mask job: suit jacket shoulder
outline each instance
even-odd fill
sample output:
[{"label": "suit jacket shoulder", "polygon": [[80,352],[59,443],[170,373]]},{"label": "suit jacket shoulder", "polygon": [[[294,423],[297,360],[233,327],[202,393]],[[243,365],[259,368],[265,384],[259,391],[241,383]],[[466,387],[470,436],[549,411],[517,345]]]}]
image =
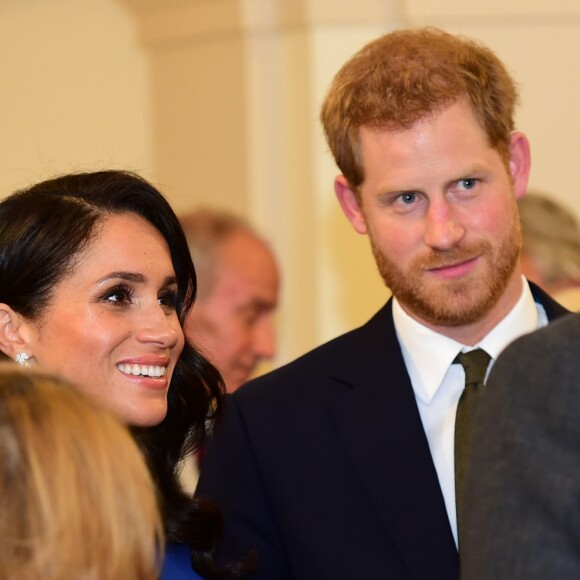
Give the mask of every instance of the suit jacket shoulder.
[{"label": "suit jacket shoulder", "polygon": [[550,321],[552,321],[560,317],[570,313],[570,311],[560,304],[538,286],[532,282],[528,281],[534,300],[543,306]]},{"label": "suit jacket shoulder", "polygon": [[552,577],[561,580],[580,579],[580,535],[576,520],[580,510],[580,495],[578,491],[580,417],[580,315],[570,313],[544,328],[520,338],[506,348],[491,371],[474,430],[474,442],[467,482],[464,544],[462,548],[462,576],[467,580],[541,580]]},{"label": "suit jacket shoulder", "polygon": [[340,578],[374,579],[387,576],[393,580],[452,578],[457,576],[457,555],[436,473],[393,324],[390,302],[365,325],[320,347],[293,362],[246,385],[230,397],[228,415],[209,450],[197,492],[213,497],[224,509],[230,554],[233,539],[245,541],[244,548],[258,547],[263,565],[259,578],[333,579]]},{"label": "suit jacket shoulder", "polygon": [[379,366],[386,360],[396,360],[401,356],[400,346],[397,339],[392,320],[392,308],[390,301],[364,325],[346,333],[312,350],[293,361],[269,373],[251,381],[238,390],[234,395],[240,402],[250,399],[263,398],[299,398],[297,391],[303,391],[302,395],[315,396],[318,390],[330,380],[345,384],[359,384]]},{"label": "suit jacket shoulder", "polygon": [[[312,383],[319,384],[321,378],[332,378],[340,382],[356,384],[364,383],[365,378],[385,369],[385,362],[391,368],[386,376],[401,379],[407,375],[405,367],[401,367],[402,358],[401,349],[394,327],[392,315],[392,303],[390,299],[365,325],[344,334],[316,348],[293,361],[263,376],[251,381],[236,392],[234,396],[240,400],[264,397],[283,397],[282,391],[289,389],[291,398],[296,397],[295,389],[305,390],[311,395]],[[535,284],[529,282],[534,299],[544,307],[549,320],[553,320],[569,312]]]}]

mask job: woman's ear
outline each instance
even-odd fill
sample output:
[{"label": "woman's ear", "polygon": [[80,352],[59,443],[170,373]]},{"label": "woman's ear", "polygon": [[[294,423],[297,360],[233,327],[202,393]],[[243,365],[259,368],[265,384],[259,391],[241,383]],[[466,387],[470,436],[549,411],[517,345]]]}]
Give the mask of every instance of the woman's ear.
[{"label": "woman's ear", "polygon": [[0,350],[13,360],[18,353],[25,352],[30,355],[29,333],[28,324],[22,317],[6,304],[0,303]]}]

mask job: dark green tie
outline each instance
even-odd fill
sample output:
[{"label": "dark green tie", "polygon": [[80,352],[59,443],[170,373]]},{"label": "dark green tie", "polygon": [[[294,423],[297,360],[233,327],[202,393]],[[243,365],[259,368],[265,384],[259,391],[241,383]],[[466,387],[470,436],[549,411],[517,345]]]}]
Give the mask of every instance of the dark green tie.
[{"label": "dark green tie", "polygon": [[452,364],[462,364],[465,371],[465,387],[459,401],[457,411],[455,426],[455,449],[454,453],[455,469],[455,484],[458,534],[460,527],[460,515],[462,511],[463,488],[464,476],[468,461],[469,443],[473,421],[482,392],[487,369],[491,358],[483,349],[476,349],[469,352],[458,354]]}]

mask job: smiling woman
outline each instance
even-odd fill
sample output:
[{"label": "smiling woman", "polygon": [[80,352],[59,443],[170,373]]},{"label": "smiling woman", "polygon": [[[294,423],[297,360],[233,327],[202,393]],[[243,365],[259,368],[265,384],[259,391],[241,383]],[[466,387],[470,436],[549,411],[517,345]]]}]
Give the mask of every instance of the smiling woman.
[{"label": "smiling woman", "polygon": [[98,234],[77,257],[77,266],[53,288],[48,312],[30,321],[13,315],[12,329],[16,328],[24,341],[21,346],[40,366],[51,372],[57,372],[76,382],[80,388],[109,406],[128,424],[139,426],[156,425],[164,419],[167,411],[167,394],[174,370],[184,346],[184,335],[179,323],[176,307],[177,284],[167,244],[158,230],[141,217],[133,214],[120,214],[105,217],[98,227]]},{"label": "smiling woman", "polygon": [[[0,203],[0,351],[9,358],[64,377],[94,399],[99,400],[130,426],[148,461],[160,493],[169,554],[173,543],[188,545],[191,550],[194,567],[207,578],[215,574],[210,555],[221,521],[214,507],[181,493],[177,477],[178,465],[185,455],[195,450],[205,434],[206,423],[220,412],[224,388],[218,372],[184,339],[183,324],[192,305],[196,289],[195,272],[180,223],[166,200],[150,183],[133,174],[115,171],[66,175],[15,193]],[[225,571],[234,577],[241,572],[242,564]]]}]

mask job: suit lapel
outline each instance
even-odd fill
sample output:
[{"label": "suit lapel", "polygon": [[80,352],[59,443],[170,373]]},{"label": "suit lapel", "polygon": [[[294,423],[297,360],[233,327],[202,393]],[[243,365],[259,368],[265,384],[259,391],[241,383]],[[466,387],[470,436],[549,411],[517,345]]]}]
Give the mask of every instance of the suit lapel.
[{"label": "suit lapel", "polygon": [[348,359],[341,360],[335,376],[336,385],[329,400],[329,409],[340,439],[364,490],[411,574],[412,578],[432,578],[434,571],[450,578],[457,576],[457,555],[442,495],[411,385],[393,325],[390,301],[373,319],[353,335],[353,343]]},{"label": "suit lapel", "polygon": [[535,284],[528,281],[533,296],[535,301],[543,306],[549,321],[551,321],[566,314],[570,314],[570,311],[566,309]]},{"label": "suit lapel", "polygon": [[[336,363],[333,375],[334,385],[328,400],[329,411],[337,432],[338,439],[344,447],[364,491],[413,578],[430,580],[435,572],[451,579],[458,576],[458,558],[437,476],[393,323],[391,306],[391,301],[363,327],[351,334],[352,341],[348,346],[348,355]],[[531,282],[530,285],[534,299],[544,307],[550,321],[569,312]]]}]

